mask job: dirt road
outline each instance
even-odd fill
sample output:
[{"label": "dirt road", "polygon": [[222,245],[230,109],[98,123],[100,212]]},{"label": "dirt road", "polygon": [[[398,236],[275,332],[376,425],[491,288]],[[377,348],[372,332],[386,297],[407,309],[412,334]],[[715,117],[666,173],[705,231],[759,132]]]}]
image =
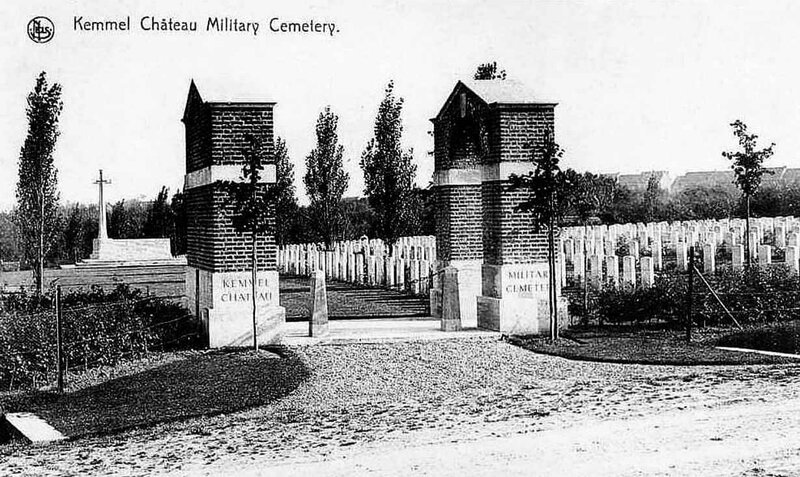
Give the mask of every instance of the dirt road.
[{"label": "dirt road", "polygon": [[587,422],[572,427],[499,437],[488,437],[466,441],[431,443],[417,447],[376,446],[342,453],[330,459],[266,465],[258,461],[242,465],[235,459],[204,469],[184,469],[182,473],[198,471],[206,475],[222,474],[248,476],[320,476],[384,475],[393,476],[421,475],[454,476],[504,475],[581,476],[687,475],[720,476],[744,475],[761,476],[800,476],[800,398],[777,402],[744,402],[703,410],[682,410],[625,419]]}]

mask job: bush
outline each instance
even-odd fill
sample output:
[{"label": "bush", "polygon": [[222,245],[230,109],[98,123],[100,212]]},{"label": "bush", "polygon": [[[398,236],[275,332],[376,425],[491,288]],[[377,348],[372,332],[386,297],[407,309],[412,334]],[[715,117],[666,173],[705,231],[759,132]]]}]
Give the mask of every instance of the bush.
[{"label": "bush", "polygon": [[607,287],[600,291],[594,299],[595,310],[601,323],[619,323],[630,322],[635,323],[650,322],[655,320],[672,321],[679,318],[686,294],[686,286],[680,276],[674,275],[668,275],[661,277],[657,277],[653,287],[649,288],[632,290],[623,288]]},{"label": "bush", "polygon": [[[800,278],[780,264],[766,267],[753,267],[747,270],[724,269],[714,276],[706,277],[714,290],[737,321],[743,324],[757,324],[781,322],[800,318],[800,308],[796,305],[800,294]],[[639,323],[655,321],[676,325],[681,325],[685,317],[687,300],[687,275],[672,271],[657,276],[652,288],[631,290],[608,287],[594,294],[591,300],[592,309],[599,323]],[[706,325],[729,325],[733,322],[700,279],[695,277],[692,316],[696,322]],[[575,310],[579,309],[582,296],[572,296]]]},{"label": "bush", "polygon": [[[121,285],[108,294],[99,288],[65,294],[62,300],[62,325],[65,363],[68,368],[114,365],[122,359],[140,357],[155,347],[165,348],[197,344],[197,323],[182,306],[155,298],[143,297],[139,290],[133,290],[125,285]],[[55,313],[52,296],[17,295],[0,297],[0,388],[9,389],[31,386],[35,387],[53,380],[56,372],[56,336]]]}]

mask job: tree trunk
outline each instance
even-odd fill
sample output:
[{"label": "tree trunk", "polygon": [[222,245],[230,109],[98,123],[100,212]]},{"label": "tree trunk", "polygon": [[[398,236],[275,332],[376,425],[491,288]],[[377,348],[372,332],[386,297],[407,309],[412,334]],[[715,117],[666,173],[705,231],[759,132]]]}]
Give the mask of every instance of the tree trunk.
[{"label": "tree trunk", "polygon": [[582,249],[583,270],[584,275],[581,277],[583,281],[583,314],[584,322],[588,325],[589,318],[588,309],[588,282],[586,279],[586,274],[588,257],[586,253],[586,239],[588,236],[588,223],[584,221],[584,237]]},{"label": "tree trunk", "polygon": [[254,226],[252,233],[252,247],[251,252],[252,264],[251,289],[252,309],[253,331],[253,345],[256,352],[258,351],[257,328],[257,302],[256,291],[257,269],[257,234]]},{"label": "tree trunk", "polygon": [[550,337],[551,341],[555,341],[558,337],[557,299],[556,286],[557,279],[556,274],[554,232],[554,221],[551,219],[548,225],[548,250],[549,280],[549,301],[550,323]]},{"label": "tree trunk", "polygon": [[746,230],[745,245],[746,263],[748,268],[752,262],[752,254],[750,248],[750,195],[745,195],[746,203]]},{"label": "tree trunk", "polygon": [[44,258],[44,203],[43,190],[40,190],[40,195],[39,220],[37,260],[36,293],[41,296],[43,286]]}]

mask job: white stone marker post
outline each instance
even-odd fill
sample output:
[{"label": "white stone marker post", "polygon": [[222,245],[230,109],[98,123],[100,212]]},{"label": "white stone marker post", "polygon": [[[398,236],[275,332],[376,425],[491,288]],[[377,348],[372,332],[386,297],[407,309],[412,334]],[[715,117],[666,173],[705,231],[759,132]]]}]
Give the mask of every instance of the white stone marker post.
[{"label": "white stone marker post", "polygon": [[636,285],[636,261],[635,257],[629,255],[624,257],[623,258],[623,269],[622,284],[624,288],[629,289],[635,289]]},{"label": "white stone marker post", "polygon": [[786,264],[790,271],[793,275],[797,275],[800,270],[800,255],[798,255],[799,248],[794,246],[790,246],[786,248]]},{"label": "white stone marker post", "polygon": [[606,276],[606,283],[610,286],[615,288],[619,286],[619,261],[617,255],[609,255],[604,258],[607,273]]},{"label": "white stone marker post", "polygon": [[643,288],[651,288],[654,284],[654,265],[652,257],[643,257],[640,259],[641,275],[641,283]]},{"label": "white stone marker post", "polygon": [[709,274],[715,274],[715,247],[713,243],[706,243],[703,247],[703,259],[704,273]]}]

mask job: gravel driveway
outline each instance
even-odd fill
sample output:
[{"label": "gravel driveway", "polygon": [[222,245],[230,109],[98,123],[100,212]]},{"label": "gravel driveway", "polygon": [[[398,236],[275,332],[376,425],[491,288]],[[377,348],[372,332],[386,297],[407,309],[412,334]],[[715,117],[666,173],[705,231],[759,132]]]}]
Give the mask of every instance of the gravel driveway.
[{"label": "gravel driveway", "polygon": [[415,447],[428,443],[459,442],[568,428],[624,418],[640,418],[670,412],[677,415],[747,403],[779,403],[800,397],[800,366],[698,367],[646,366],[579,362],[535,354],[498,340],[482,338],[424,342],[337,345],[300,348],[296,350],[311,374],[293,393],[269,405],[227,415],[195,419],[99,438],[89,438],[41,449],[8,446],[0,451],[0,474],[51,475],[148,475],[167,472],[225,474],[227,469],[250,465],[267,466],[334,457],[361,449]]}]

